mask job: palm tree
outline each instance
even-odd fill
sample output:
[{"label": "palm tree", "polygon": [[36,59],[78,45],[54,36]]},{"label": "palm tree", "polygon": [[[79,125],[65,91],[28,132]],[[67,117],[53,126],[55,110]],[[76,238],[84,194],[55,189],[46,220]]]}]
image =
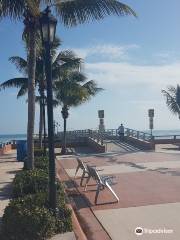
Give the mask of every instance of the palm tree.
[{"label": "palm tree", "polygon": [[[40,107],[39,128],[39,139],[41,147],[42,145],[42,133],[43,125],[45,128],[45,116],[44,111],[45,111],[44,107],[46,104],[46,97],[44,93],[44,91],[46,88],[46,81],[45,76],[43,73],[44,62],[42,54],[39,50],[39,54],[36,59],[36,75],[35,84],[38,90],[40,96],[36,96],[36,102],[39,103]],[[59,76],[60,71],[63,70],[77,67],[78,68],[80,64],[81,60],[80,58],[75,58],[71,51],[69,50],[65,50],[57,54],[57,48],[59,45],[59,39],[56,39],[56,42],[53,48],[52,76],[54,80],[55,79]],[[24,77],[14,78],[6,81],[1,84],[0,85],[0,90],[2,89],[14,87],[19,88],[18,95],[17,93],[17,98],[18,98],[25,95],[28,91],[27,65],[28,65],[27,61],[21,57],[17,56],[9,57],[9,61],[14,64],[19,71],[20,73],[24,75]],[[45,133],[46,132],[44,128],[44,135]]]},{"label": "palm tree", "polygon": [[166,90],[162,90],[162,92],[166,99],[166,103],[168,107],[171,112],[179,117],[180,120],[180,87],[178,84],[177,87],[171,86],[168,87],[167,92]]},{"label": "palm tree", "polygon": [[73,106],[77,106],[87,101],[93,96],[94,96],[103,89],[97,87],[96,83],[93,80],[87,81],[87,77],[82,73],[76,69],[73,70],[71,69],[62,72],[57,81],[55,81],[55,97],[57,101],[61,106],[62,104],[62,111],[61,111],[64,122],[64,127],[63,144],[61,153],[64,154],[66,153],[66,129],[67,119],[69,115],[69,108]]},{"label": "palm tree", "polygon": [[27,152],[28,162],[27,166],[30,170],[34,168],[34,145],[33,140],[34,128],[35,106],[35,80],[36,58],[36,44],[37,32],[39,28],[39,19],[41,10],[41,6],[45,4],[49,4],[54,10],[57,14],[63,24],[68,27],[72,26],[76,26],[78,24],[82,24],[91,20],[99,20],[104,18],[105,16],[112,15],[122,16],[127,15],[132,15],[136,16],[135,12],[128,6],[116,0],[69,0],[65,1],[57,0],[26,0],[22,1],[18,0],[0,0],[0,17],[9,17],[13,19],[20,20],[24,20],[26,36],[28,41],[28,117],[27,140]]}]

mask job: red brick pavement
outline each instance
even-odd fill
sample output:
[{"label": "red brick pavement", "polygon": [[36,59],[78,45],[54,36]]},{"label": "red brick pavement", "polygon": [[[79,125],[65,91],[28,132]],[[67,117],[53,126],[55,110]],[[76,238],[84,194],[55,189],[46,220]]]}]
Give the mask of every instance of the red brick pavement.
[{"label": "red brick pavement", "polygon": [[[94,180],[90,181],[86,192],[84,192],[84,188],[79,186],[80,178],[77,177],[74,182],[77,191],[82,195],[85,200],[83,205],[79,197],[75,202],[76,208],[78,212],[80,220],[86,233],[90,234],[90,239],[108,239],[108,235],[95,217],[92,211],[97,210],[117,208],[125,208],[139,206],[143,206],[155,204],[171,203],[180,202],[180,169],[174,169],[169,169],[146,170],[139,172],[121,173],[116,175],[116,183],[112,186],[119,197],[120,201],[116,203],[114,198],[110,192],[106,189],[100,192],[97,205],[94,204],[94,200],[96,187]],[[123,163],[128,163],[155,162],[174,161],[178,161],[180,155],[148,152],[141,152],[137,153],[114,155],[82,157],[81,159],[91,165],[102,166],[106,166]],[[58,169],[62,168],[69,169],[77,167],[77,162],[75,158],[66,158],[58,161]],[[104,233],[104,237],[100,235]],[[90,231],[87,231],[88,227]]]}]

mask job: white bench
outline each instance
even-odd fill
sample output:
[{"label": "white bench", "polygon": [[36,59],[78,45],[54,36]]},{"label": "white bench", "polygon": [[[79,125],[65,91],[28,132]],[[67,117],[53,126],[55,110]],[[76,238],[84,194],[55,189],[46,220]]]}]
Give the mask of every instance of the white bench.
[{"label": "white bench", "polygon": [[87,168],[88,174],[88,175],[85,186],[84,190],[86,191],[88,182],[89,182],[90,178],[92,178],[96,181],[97,185],[96,193],[95,198],[95,204],[97,204],[97,200],[100,190],[102,190],[106,187],[113,195],[116,199],[118,203],[119,199],[118,197],[110,185],[114,184],[113,183],[114,176],[100,176],[97,169],[94,167],[87,165],[86,170]]}]

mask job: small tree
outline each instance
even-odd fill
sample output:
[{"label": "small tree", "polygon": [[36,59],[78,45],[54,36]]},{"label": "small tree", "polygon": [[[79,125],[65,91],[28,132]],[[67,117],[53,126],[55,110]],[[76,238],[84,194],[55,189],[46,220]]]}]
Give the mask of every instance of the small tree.
[{"label": "small tree", "polygon": [[93,96],[95,96],[98,92],[102,90],[102,89],[97,87],[97,85],[94,80],[87,81],[87,78],[82,72],[78,71],[75,67],[74,69],[70,68],[72,69],[67,69],[63,71],[61,70],[61,75],[60,75],[58,80],[56,80],[54,85],[55,91],[55,97],[57,101],[62,107],[62,111],[61,111],[64,122],[64,129],[63,144],[61,153],[64,154],[66,153],[66,122],[69,115],[69,108],[73,106],[77,106],[87,101]]},{"label": "small tree", "polygon": [[[45,122],[45,112],[46,98],[45,93],[46,85],[46,81],[43,69],[44,69],[44,65],[43,54],[41,47],[41,44],[38,44],[39,48],[38,54],[36,58],[36,76],[35,83],[39,93],[39,96],[36,97],[36,102],[38,102],[40,106],[39,129],[39,137],[40,147],[42,147],[42,136],[43,126],[44,128],[44,136],[46,135]],[[57,37],[56,40],[51,50],[52,50],[53,61],[52,66],[52,75],[53,79],[57,79],[59,75],[61,70],[69,68],[73,68],[77,67],[78,69],[81,59],[79,58],[75,58],[71,51],[68,50],[60,52],[61,53],[57,54],[57,49],[60,45],[60,41]],[[26,60],[18,56],[14,56],[10,58],[9,57],[9,61],[14,64],[19,71],[20,73],[24,75],[24,77],[14,78],[6,81],[1,84],[0,85],[0,90],[8,88],[15,87],[19,89],[17,96],[17,98],[18,98],[25,95],[28,91],[28,77],[27,79],[28,64]]]},{"label": "small tree", "polygon": [[166,90],[162,90],[162,92],[166,99],[166,103],[168,107],[171,112],[179,117],[180,120],[180,87],[178,84],[177,87],[171,86],[168,87],[167,92]]}]

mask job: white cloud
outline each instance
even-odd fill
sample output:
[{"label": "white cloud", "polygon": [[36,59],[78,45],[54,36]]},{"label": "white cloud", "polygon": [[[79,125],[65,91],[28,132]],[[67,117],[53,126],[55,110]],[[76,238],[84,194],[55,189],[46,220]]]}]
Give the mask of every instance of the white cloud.
[{"label": "white cloud", "polygon": [[[94,98],[85,106],[78,107],[75,111],[72,111],[71,116],[68,121],[69,126],[76,128],[92,128],[98,124],[96,113],[98,109],[104,109],[106,113],[105,125],[109,128],[113,128],[123,122],[128,127],[138,129],[148,129],[149,121],[147,111],[150,107],[155,109],[155,129],[172,129],[179,128],[179,119],[170,112],[166,105],[165,100],[161,92],[162,89],[166,89],[167,85],[174,85],[180,83],[180,58],[173,58],[171,54],[167,52],[162,52],[154,54],[145,57],[146,62],[153,62],[153,64],[142,64],[144,59],[131,55],[130,49],[131,50],[139,47],[136,45],[128,45],[124,46],[108,44],[104,45],[100,45],[84,48],[75,49],[77,54],[86,59],[85,71],[88,75],[88,78],[96,81],[100,87],[104,88],[105,90],[95,98]],[[81,115],[81,122],[77,121]]]},{"label": "white cloud", "polygon": [[171,51],[167,51],[161,52],[154,54],[155,59],[154,64],[137,64],[138,60],[136,61],[137,56],[133,58],[133,62],[131,61],[130,54],[130,50],[137,49],[141,47],[135,44],[124,45],[110,44],[96,44],[96,45],[84,48],[76,48],[72,49],[81,57],[84,58],[86,62],[85,66],[85,70],[88,74],[90,78],[95,80],[103,87],[141,87],[160,88],[158,89],[164,88],[168,85],[175,85],[180,82],[180,60],[177,58],[173,58],[175,52]]},{"label": "white cloud", "polygon": [[163,88],[168,85],[172,85],[177,84],[180,80],[180,62],[175,63],[167,65],[134,65],[129,63],[113,62],[99,62],[95,63],[90,63],[86,64],[86,69],[89,74],[90,78],[92,78],[97,81],[100,85],[105,84],[105,86],[135,87],[144,87]]},{"label": "white cloud", "polygon": [[109,60],[114,60],[127,59],[129,50],[139,48],[139,46],[135,44],[127,45],[123,45],[105,44],[97,44],[97,45],[86,47],[88,48],[76,48],[72,49],[76,52],[76,54],[84,59],[88,58],[89,57],[94,57],[92,56],[99,58],[105,57]]},{"label": "white cloud", "polygon": [[165,51],[154,54],[155,59],[161,64],[165,64],[178,61],[178,60],[180,57],[180,56],[179,52],[176,52],[172,50],[171,51],[169,50],[170,51]]}]

